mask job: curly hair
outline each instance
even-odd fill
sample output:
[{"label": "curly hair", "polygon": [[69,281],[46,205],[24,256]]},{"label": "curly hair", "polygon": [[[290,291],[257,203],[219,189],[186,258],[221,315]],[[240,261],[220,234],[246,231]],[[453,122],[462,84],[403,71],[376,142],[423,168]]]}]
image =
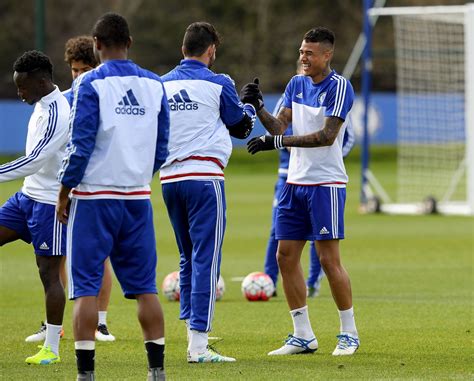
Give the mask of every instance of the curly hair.
[{"label": "curly hair", "polygon": [[92,67],[96,67],[98,63],[94,55],[93,48],[93,41],[92,37],[84,35],[72,38],[67,41],[65,45],[65,49],[64,58],[65,62],[71,65],[72,61],[81,61],[86,64]]},{"label": "curly hair", "polygon": [[16,60],[13,65],[13,70],[19,73],[23,73],[40,72],[46,74],[52,81],[53,73],[53,66],[51,62],[50,58],[43,53],[36,50],[24,52],[20,57],[19,56]]}]

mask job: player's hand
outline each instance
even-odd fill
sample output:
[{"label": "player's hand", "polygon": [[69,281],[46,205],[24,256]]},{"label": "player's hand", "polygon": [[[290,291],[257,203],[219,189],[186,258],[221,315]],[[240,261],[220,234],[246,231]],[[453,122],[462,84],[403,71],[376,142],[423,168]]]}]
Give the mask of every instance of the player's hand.
[{"label": "player's hand", "polygon": [[277,149],[281,149],[283,147],[282,142],[282,135],[273,136],[267,135],[261,135],[263,136],[256,137],[250,140],[247,144],[247,149],[249,153],[254,154],[261,151],[265,151]]},{"label": "player's hand", "polygon": [[66,225],[68,220],[70,205],[70,200],[69,195],[70,189],[66,188],[63,186],[61,186],[56,206],[56,217],[59,222]]},{"label": "player's hand", "polygon": [[240,92],[240,98],[243,103],[249,103],[253,105],[258,112],[264,105],[263,99],[263,95],[259,88],[259,79],[255,77],[253,83],[249,83],[243,86]]}]

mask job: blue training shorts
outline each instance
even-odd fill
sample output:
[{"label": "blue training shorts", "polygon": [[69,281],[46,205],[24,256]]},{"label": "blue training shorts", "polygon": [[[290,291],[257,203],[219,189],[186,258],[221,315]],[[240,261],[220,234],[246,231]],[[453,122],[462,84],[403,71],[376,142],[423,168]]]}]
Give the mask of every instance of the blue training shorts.
[{"label": "blue training shorts", "polygon": [[150,200],[133,200],[111,199],[86,200],[73,198],[71,205],[68,222],[68,239],[67,243],[68,255],[67,263],[69,284],[69,298],[73,299],[85,296],[98,296],[101,287],[105,260],[109,257],[116,276],[120,283],[125,297],[131,299],[140,294],[157,293],[156,282],[156,271],[157,257],[156,253],[152,206]]},{"label": "blue training shorts", "polygon": [[61,256],[66,255],[66,228],[56,220],[55,206],[35,201],[25,195],[21,192],[18,192],[10,197],[0,209],[0,226],[3,226],[16,232],[22,240],[28,243],[32,243],[36,255],[43,256]]},{"label": "blue training shorts", "polygon": [[346,195],[346,189],[328,186],[310,186],[289,184],[287,183],[284,187],[279,199],[276,216],[275,236],[277,240],[305,240],[309,241],[343,239],[344,237],[344,211]]}]

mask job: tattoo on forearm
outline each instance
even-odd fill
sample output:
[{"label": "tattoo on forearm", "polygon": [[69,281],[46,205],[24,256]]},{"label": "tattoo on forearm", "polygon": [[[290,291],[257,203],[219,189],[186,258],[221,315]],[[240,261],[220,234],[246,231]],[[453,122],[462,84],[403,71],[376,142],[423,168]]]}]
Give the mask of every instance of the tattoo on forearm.
[{"label": "tattoo on forearm", "polygon": [[283,145],[286,147],[318,147],[329,146],[333,144],[336,138],[343,123],[343,120],[337,117],[327,117],[325,123],[324,128],[317,132],[312,134],[300,136],[285,136],[283,139]]},{"label": "tattoo on forearm", "polygon": [[280,119],[276,118],[263,108],[258,112],[258,116],[261,122],[267,131],[272,135],[278,135],[283,133],[286,129],[287,125],[284,125],[284,124]]}]

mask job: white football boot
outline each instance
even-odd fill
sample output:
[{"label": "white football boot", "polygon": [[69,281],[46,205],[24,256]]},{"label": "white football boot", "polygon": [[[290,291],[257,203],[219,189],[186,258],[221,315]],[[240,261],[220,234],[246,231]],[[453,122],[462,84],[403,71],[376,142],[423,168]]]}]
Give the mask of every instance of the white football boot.
[{"label": "white football boot", "polygon": [[95,336],[96,340],[101,341],[106,341],[110,342],[115,341],[115,337],[108,331],[107,325],[103,324],[99,324],[95,332]]},{"label": "white football boot", "polygon": [[41,325],[38,331],[33,334],[29,336],[25,339],[25,342],[42,342],[45,340],[46,336],[46,330],[47,330],[46,326],[44,322],[41,322]]},{"label": "white football boot", "polygon": [[208,346],[205,351],[200,353],[198,352],[192,352],[188,351],[187,358],[188,363],[205,363],[226,362],[235,362],[236,360],[235,358],[229,357],[224,356],[215,351],[212,347]]},{"label": "white football boot", "polygon": [[360,341],[358,337],[351,334],[345,332],[341,332],[341,334],[337,336],[338,340],[338,344],[332,354],[334,356],[353,355],[360,346]]},{"label": "white football boot", "polygon": [[276,350],[272,351],[268,353],[269,356],[276,355],[282,355],[303,354],[314,353],[318,348],[318,342],[315,336],[314,338],[308,340],[301,338],[296,337],[290,334],[286,340],[284,345],[280,348]]}]

